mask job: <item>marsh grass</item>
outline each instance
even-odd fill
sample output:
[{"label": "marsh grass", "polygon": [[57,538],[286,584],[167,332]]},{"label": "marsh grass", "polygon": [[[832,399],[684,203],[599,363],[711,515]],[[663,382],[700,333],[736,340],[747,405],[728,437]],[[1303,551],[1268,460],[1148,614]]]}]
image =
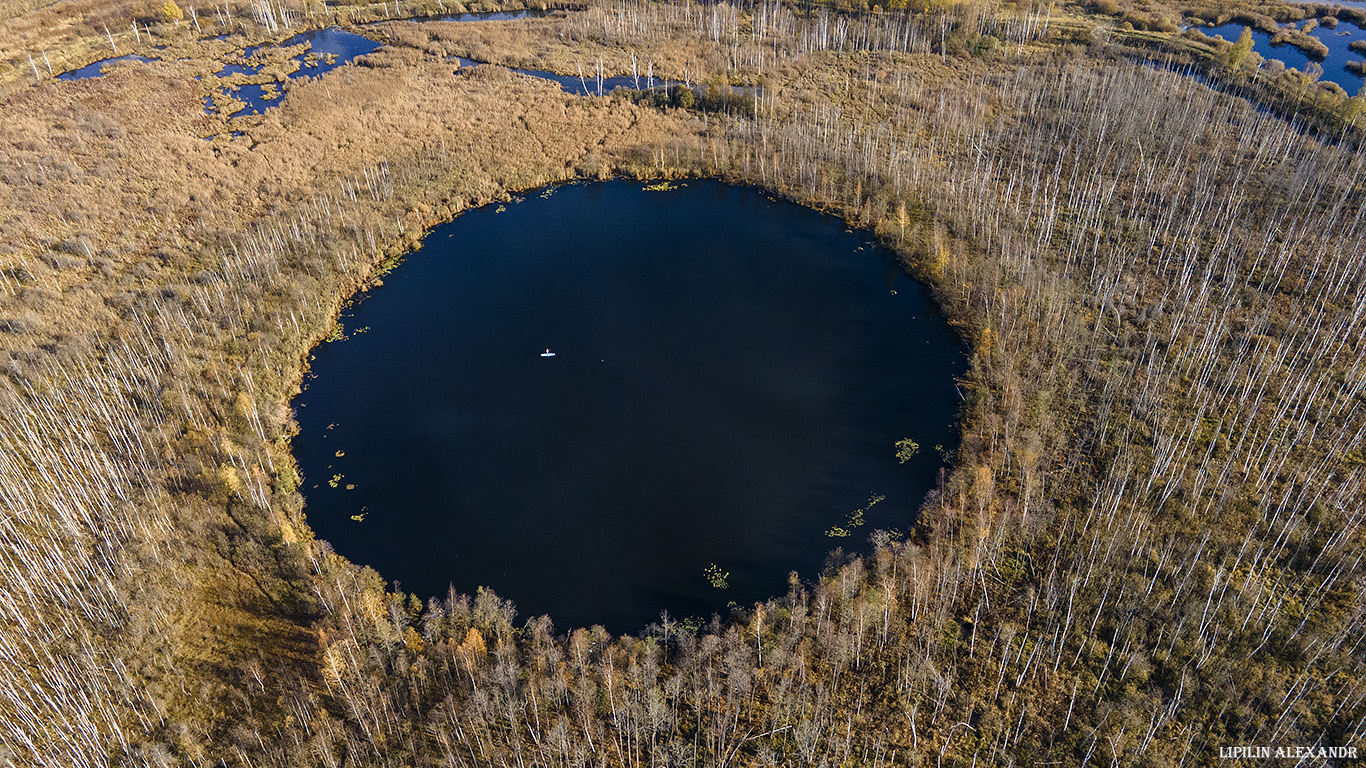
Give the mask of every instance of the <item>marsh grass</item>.
[{"label": "marsh grass", "polygon": [[[4,638],[0,683],[6,724],[0,743],[18,763],[58,766],[220,760],[239,765],[462,764],[627,765],[688,759],[761,765],[955,761],[1177,764],[1210,760],[1221,742],[1350,743],[1366,729],[1361,638],[1362,392],[1362,154],[1342,131],[1336,144],[1244,100],[1177,75],[1108,59],[1110,43],[1076,46],[1070,32],[1021,32],[987,56],[949,45],[821,45],[780,25],[755,36],[752,7],[727,17],[630,2],[574,18],[480,25],[381,24],[393,46],[315,81],[292,83],[278,109],[237,123],[251,140],[202,142],[225,123],[201,112],[200,60],[117,70],[96,80],[12,91],[0,133],[0,313],[6,372],[0,383],[1,522]],[[759,186],[869,228],[927,282],[970,347],[959,450],[906,540],[874,531],[867,556],[834,555],[825,574],[792,581],[788,595],[707,623],[662,621],[633,638],[526,617],[487,590],[421,603],[311,538],[288,442],[296,428],[287,404],[342,306],[442,220],[551,182],[616,174],[659,180],[706,175]],[[766,84],[749,113],[711,112],[579,96],[488,66],[457,75],[445,56],[485,48],[500,65],[542,60],[564,70],[600,56],[610,72],[647,60],[667,77]],[[911,30],[864,19],[850,28]]]}]

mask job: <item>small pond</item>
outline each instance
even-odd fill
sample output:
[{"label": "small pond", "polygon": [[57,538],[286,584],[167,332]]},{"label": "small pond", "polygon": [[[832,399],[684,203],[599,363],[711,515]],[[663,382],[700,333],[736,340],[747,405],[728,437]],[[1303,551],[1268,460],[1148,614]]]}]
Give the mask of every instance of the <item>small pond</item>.
[{"label": "small pond", "polygon": [[417,22],[440,21],[458,22],[462,23],[484,21],[508,21],[532,18],[540,18],[548,16],[550,12],[535,10],[522,10],[516,11],[474,12],[410,19]]},{"label": "small pond", "polygon": [[[247,47],[241,54],[242,63],[227,63],[217,74],[220,79],[236,74],[252,77],[259,74],[263,63],[253,59],[260,50],[267,48],[287,48],[307,43],[308,49],[290,58],[299,64],[299,68],[285,77],[291,79],[320,76],[380,47],[381,43],[336,27],[329,27],[298,34],[276,45]],[[246,104],[237,114],[259,113],[278,104],[283,95],[280,83],[248,83],[235,86],[224,84],[218,87],[220,94],[230,94]],[[205,113],[211,113],[214,108],[212,95],[205,99]]]},{"label": "small pond", "polygon": [[[425,597],[488,586],[516,602],[521,618],[548,613],[560,628],[601,624],[614,631],[637,631],[667,610],[674,617],[700,616],[785,593],[789,571],[815,578],[831,549],[866,550],[873,529],[907,530],[955,443],[964,350],[923,287],[907,276],[892,255],[835,218],[748,189],[695,181],[667,192],[618,181],[549,188],[517,202],[479,208],[435,229],[420,248],[341,318],[346,338],[316,348],[304,390],[294,403],[301,431],[294,441],[309,522],[338,552]],[[896,445],[909,437],[920,451],[901,463]]]},{"label": "small pond", "polygon": [[[549,71],[508,68],[509,72],[551,81],[558,83],[563,91],[575,95],[606,95],[619,88],[638,90],[666,89],[682,83],[645,75],[624,75],[600,77],[586,70],[583,75],[560,75]],[[730,86],[729,90],[732,95],[750,98],[763,93],[761,86]],[[462,68],[474,67],[484,63],[464,57],[453,57]],[[706,91],[701,86],[695,85],[691,89],[700,96]]]},{"label": "small pond", "polygon": [[[1320,25],[1311,30],[1309,34],[1327,46],[1329,53],[1323,61],[1319,62],[1323,69],[1322,80],[1338,84],[1351,96],[1356,95],[1366,81],[1361,76],[1349,71],[1345,67],[1348,61],[1366,61],[1361,55],[1349,48],[1353,41],[1366,40],[1366,31],[1349,22],[1339,22],[1333,30]],[[1289,45],[1271,45],[1272,35],[1253,28],[1254,50],[1264,58],[1280,60],[1286,67],[1304,72],[1309,63],[1317,60],[1300,49]],[[1197,29],[1209,37],[1219,36],[1229,42],[1237,41],[1246,25],[1238,23],[1231,23],[1220,26]]]},{"label": "small pond", "polygon": [[[560,75],[547,71],[508,68],[510,72],[552,81],[558,83],[565,92],[577,95],[604,95],[618,88],[644,89],[661,86],[665,81],[644,76],[615,76],[599,78],[593,72],[585,71],[583,77]],[[481,62],[462,57],[456,57],[461,67],[469,67],[478,66]]]},{"label": "small pond", "polygon": [[156,60],[136,55],[126,55],[94,62],[78,69],[68,71],[57,75],[57,79],[65,81],[71,81],[101,77],[107,68],[121,62],[132,62],[149,63]]},{"label": "small pond", "polygon": [[[1360,9],[1366,9],[1366,0],[1333,0],[1333,2],[1326,4],[1332,6],[1339,6]],[[1293,0],[1294,4],[1307,5],[1315,5],[1324,4],[1317,0]]]}]

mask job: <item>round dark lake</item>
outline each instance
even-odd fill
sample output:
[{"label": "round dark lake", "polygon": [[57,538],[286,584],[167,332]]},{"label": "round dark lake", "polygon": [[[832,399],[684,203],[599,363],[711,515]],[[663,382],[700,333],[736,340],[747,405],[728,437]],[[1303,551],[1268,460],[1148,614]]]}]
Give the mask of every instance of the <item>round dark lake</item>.
[{"label": "round dark lake", "polygon": [[[338,552],[425,598],[485,586],[516,602],[521,618],[548,613],[560,629],[594,624],[632,633],[660,616],[707,616],[733,601],[743,606],[784,592],[790,570],[813,579],[833,547],[864,551],[874,529],[907,530],[957,436],[954,422],[961,401],[953,379],[965,370],[962,346],[927,294],[867,232],[850,231],[841,220],[748,189],[697,181],[663,192],[619,181],[554,187],[514,203],[477,209],[433,230],[420,249],[342,317],[347,339],[316,348],[306,389],[295,402],[301,431],[295,440],[309,522]],[[896,443],[908,437],[920,444],[918,455],[899,463]],[[706,574],[711,565],[729,575],[722,590]]]}]

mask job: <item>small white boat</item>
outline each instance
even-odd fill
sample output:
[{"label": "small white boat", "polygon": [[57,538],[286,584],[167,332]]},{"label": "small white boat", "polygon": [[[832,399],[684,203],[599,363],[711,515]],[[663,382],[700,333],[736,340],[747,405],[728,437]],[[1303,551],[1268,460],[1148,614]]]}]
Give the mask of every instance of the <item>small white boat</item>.
[{"label": "small white boat", "polygon": [[548,347],[544,352],[540,354],[540,357],[546,358],[555,356],[556,353],[552,352]]}]

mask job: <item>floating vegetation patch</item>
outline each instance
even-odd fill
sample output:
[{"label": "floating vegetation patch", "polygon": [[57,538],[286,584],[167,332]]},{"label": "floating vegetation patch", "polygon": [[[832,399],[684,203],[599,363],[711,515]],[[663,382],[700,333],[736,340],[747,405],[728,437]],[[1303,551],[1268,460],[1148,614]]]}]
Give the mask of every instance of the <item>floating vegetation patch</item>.
[{"label": "floating vegetation patch", "polygon": [[720,567],[714,563],[710,563],[704,570],[704,576],[710,585],[716,589],[729,589],[728,580],[731,574],[726,571],[722,571]]},{"label": "floating vegetation patch", "polygon": [[918,454],[920,447],[917,442],[910,438],[906,438],[896,442],[896,455],[899,462],[904,464]]},{"label": "floating vegetation patch", "polygon": [[846,527],[834,526],[826,531],[826,536],[833,538],[844,538],[850,536],[853,531],[863,526],[866,522],[866,513],[879,503],[885,500],[885,496],[880,494],[873,494],[864,505],[850,513],[846,521]]}]

